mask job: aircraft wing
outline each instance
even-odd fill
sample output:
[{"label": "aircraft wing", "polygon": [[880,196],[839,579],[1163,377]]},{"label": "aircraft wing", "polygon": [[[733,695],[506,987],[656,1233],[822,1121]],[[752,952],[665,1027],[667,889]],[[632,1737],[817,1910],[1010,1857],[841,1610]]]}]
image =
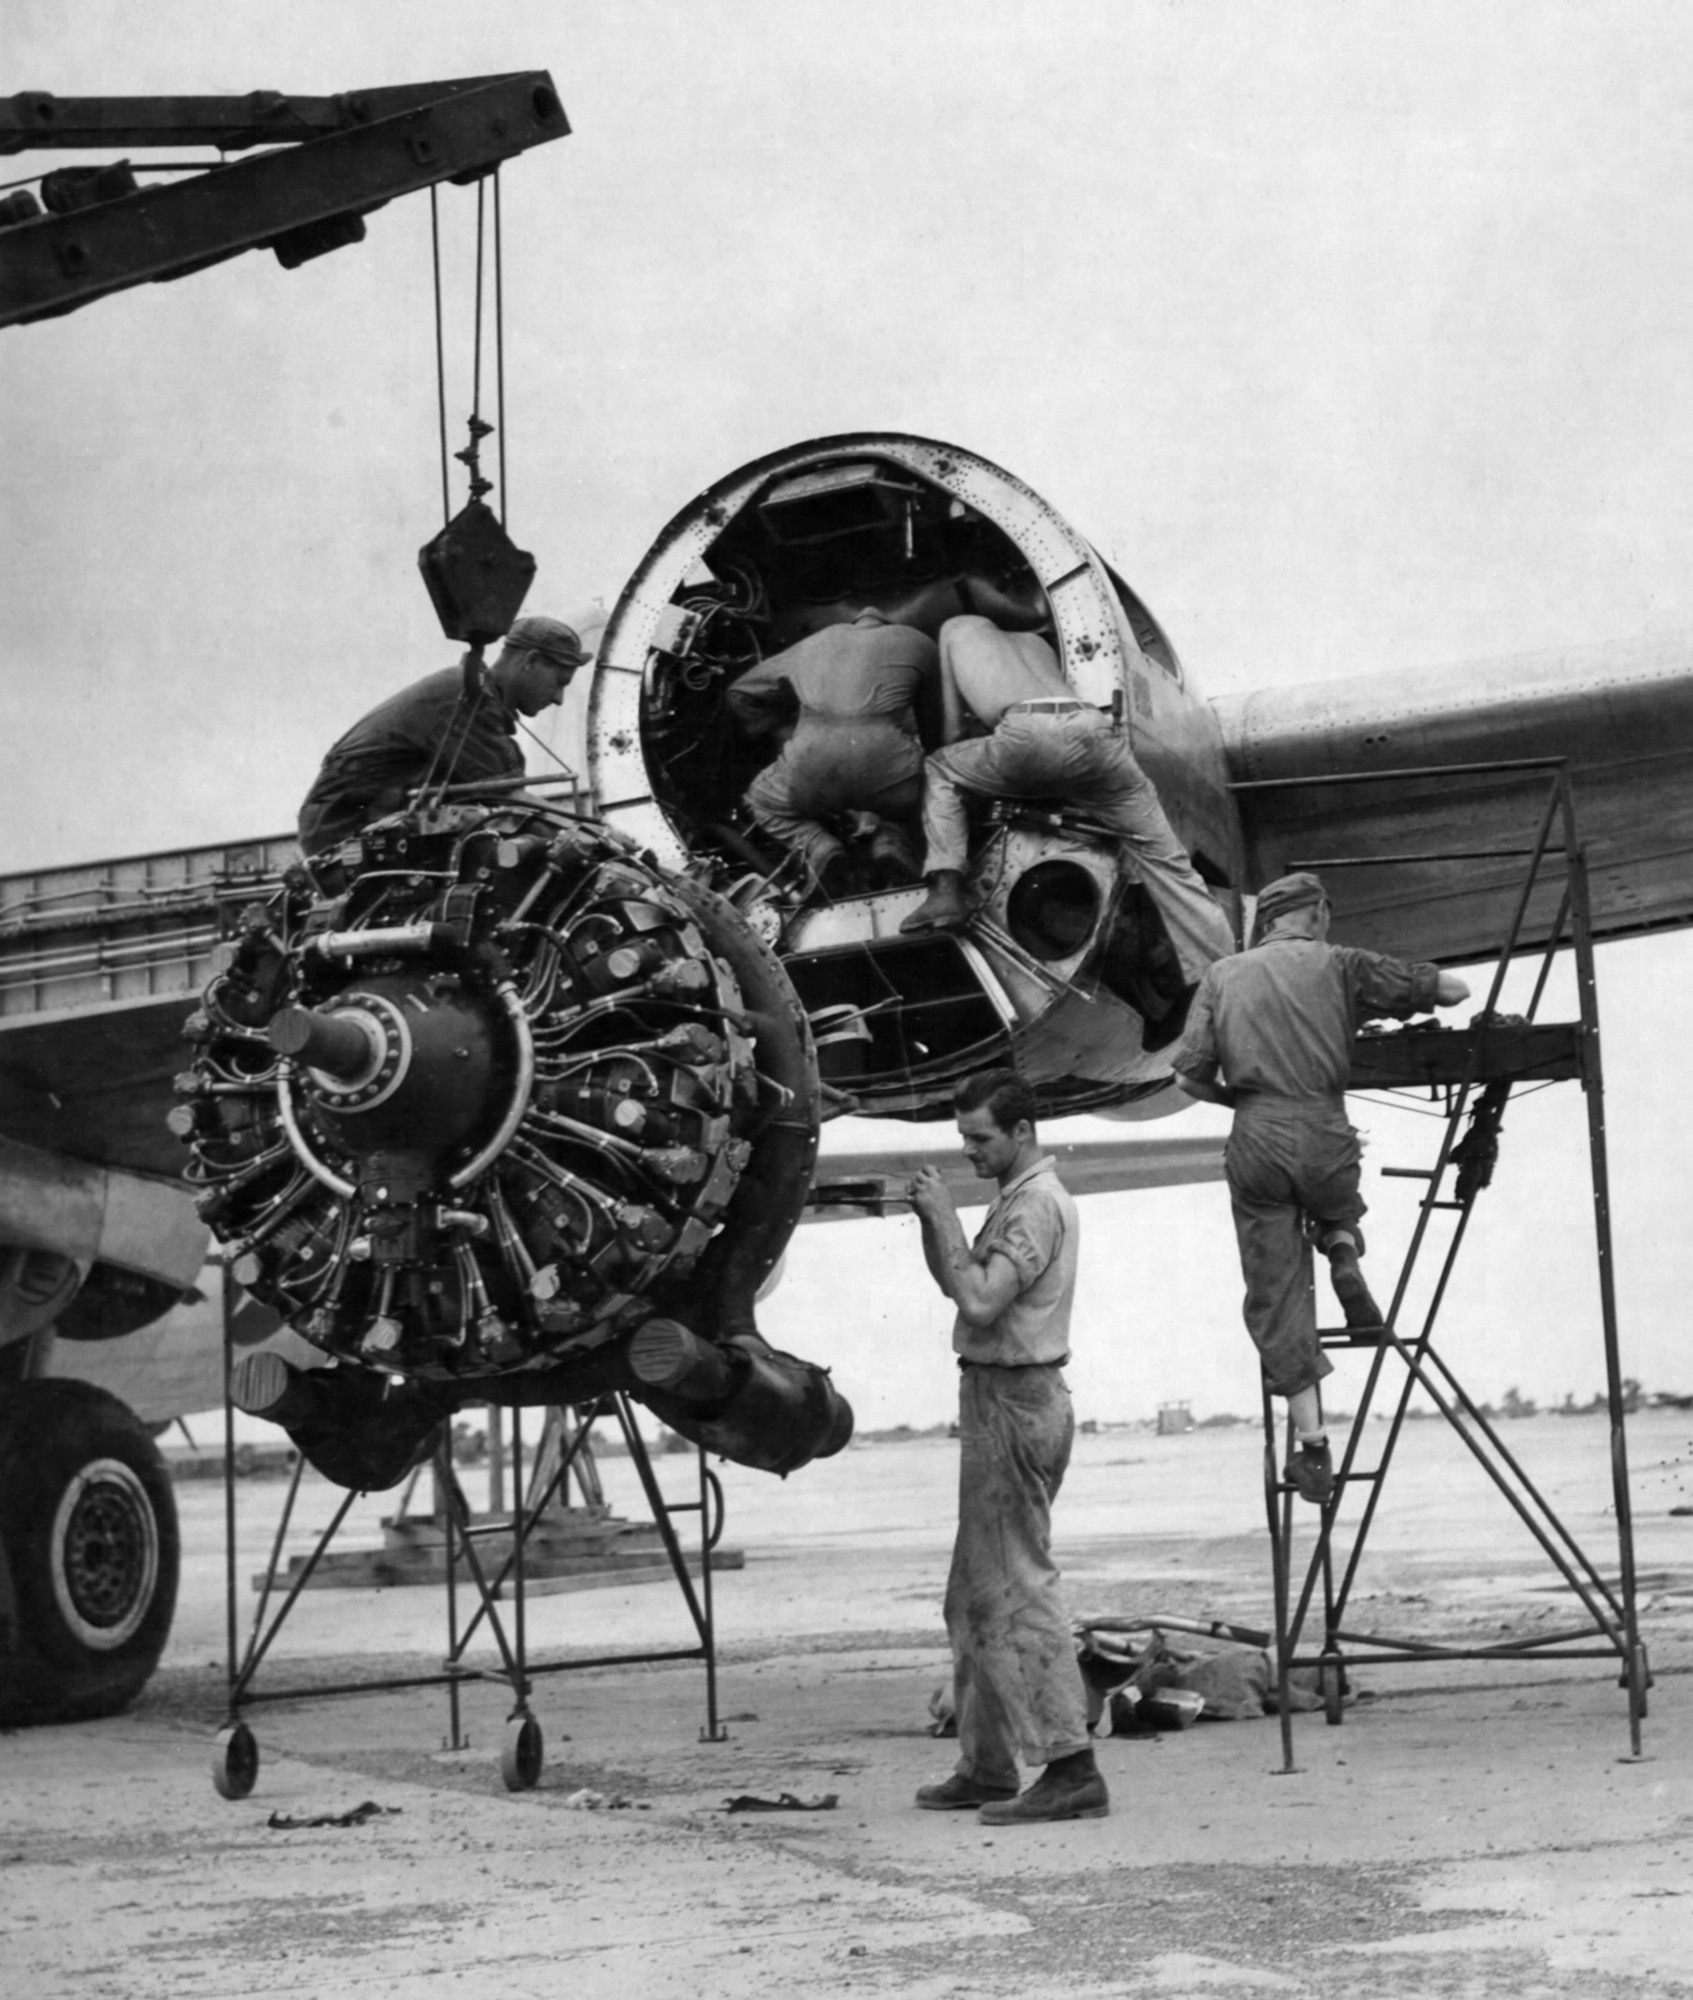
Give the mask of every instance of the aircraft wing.
[{"label": "aircraft wing", "polygon": [[[196,1289],[168,1313],[118,1339],[89,1343],[50,1338],[38,1360],[37,1372],[46,1378],[81,1380],[104,1389],[129,1406],[144,1423],[160,1426],[179,1416],[214,1410],[221,1406],[225,1384],[224,1280],[221,1265],[208,1264]],[[301,1369],[322,1366],[325,1358],[305,1340],[280,1323],[276,1314],[236,1290],[230,1303],[228,1335],[238,1356],[265,1346]]]},{"label": "aircraft wing", "polygon": [[[804,1220],[835,1220],[908,1212],[904,1187],[920,1166],[938,1168],[959,1207],[982,1207],[991,1199],[992,1187],[973,1173],[948,1126],[944,1146],[923,1145],[923,1129],[884,1121],[860,1121],[850,1143],[831,1138],[832,1128],[825,1128],[825,1142]],[[1065,1137],[1065,1124],[1042,1127],[1042,1149],[1054,1156],[1061,1179],[1073,1195],[1171,1186],[1223,1179],[1222,1134],[1198,1132],[1175,1137]],[[1093,1120],[1068,1121],[1085,1127]]]},{"label": "aircraft wing", "polygon": [[244,904],[268,895],[295,854],[291,836],[127,858],[0,878],[0,1133],[21,1144],[131,1173],[175,1179],[182,1171],[185,1153],[164,1122],[174,1100],[172,1078],[192,1057],[182,1027],[214,969],[219,942]]},{"label": "aircraft wing", "polygon": [[[1336,906],[1336,935],[1347,943],[1451,963],[1496,951],[1527,870],[1526,857],[1496,851],[1531,847],[1542,816],[1549,774],[1498,769],[1453,773],[1452,766],[1567,758],[1579,837],[1587,853],[1595,937],[1612,938],[1693,922],[1693,636],[1680,636],[1262,692],[1216,703],[1243,821],[1249,882],[1261,883],[1300,865],[1322,869]],[[1545,869],[1530,906],[1525,943],[1545,942],[1565,884],[1561,860]],[[1314,781],[1344,773],[1407,770],[1422,774],[1406,782],[1326,785]],[[1561,856],[1562,829],[1554,828],[1552,849]],[[1260,791],[1263,781],[1304,781]],[[1387,856],[1420,857],[1387,866]]]},{"label": "aircraft wing", "polygon": [[[220,1399],[222,1375],[221,1278],[201,1271],[209,1235],[181,1178],[186,1154],[165,1120],[176,1099],[172,1079],[192,1057],[183,1026],[214,968],[219,941],[233,913],[268,890],[292,855],[292,842],[282,837],[242,845],[157,854],[0,878],[0,1250],[33,1253],[24,1259],[0,1257],[0,1347],[35,1337],[32,1373],[83,1380],[112,1392],[150,1423]],[[268,1335],[237,1315],[236,1338],[243,1343]]]},{"label": "aircraft wing", "polygon": [[14,1141],[99,1165],[174,1179],[182,1170],[186,1154],[164,1121],[175,1100],[171,1079],[187,1066],[191,1052],[182,1034],[195,994],[159,1000],[124,1002],[0,1020],[0,1130]]}]

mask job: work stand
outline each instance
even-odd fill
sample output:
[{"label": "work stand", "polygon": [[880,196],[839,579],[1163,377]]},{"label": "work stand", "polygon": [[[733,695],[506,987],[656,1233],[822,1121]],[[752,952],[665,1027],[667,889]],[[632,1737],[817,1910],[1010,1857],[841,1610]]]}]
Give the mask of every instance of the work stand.
[{"label": "work stand", "polygon": [[[539,1780],[544,1751],[543,1730],[529,1703],[540,1676],[598,1667],[699,1660],[705,1668],[706,1721],[700,1740],[721,1742],[726,1734],[718,1719],[711,1559],[725,1519],[721,1484],[696,1446],[697,1498],[679,1503],[664,1499],[629,1397],[617,1391],[584,1406],[548,1411],[539,1448],[526,1474],[521,1410],[510,1412],[510,1468],[515,1507],[477,1519],[466,1501],[445,1427],[429,1460],[444,1558],[446,1652],[439,1673],[260,1689],[255,1679],[296,1602],[322,1564],[359,1494],[347,1492],[305,1558],[290,1565],[283,1584],[284,1551],[305,1467],[297,1457],[245,1644],[241,1644],[232,1406],[225,1403],[225,1490],[228,1682],[226,1721],[214,1747],[213,1784],[226,1799],[246,1798],[256,1783],[260,1751],[242,1710],[256,1704],[435,1686],[448,1689],[449,1749],[464,1749],[460,1691],[468,1681],[503,1681],[513,1697],[502,1740],[501,1772],[508,1790],[527,1790]],[[591,1505],[603,1505],[592,1446],[595,1426],[609,1419],[618,1426],[697,1639],[691,1647],[542,1661],[530,1658],[527,1628],[527,1554],[574,1479]],[[698,1589],[676,1525],[676,1516],[698,1515]],[[474,1665],[466,1654],[485,1626],[497,1650],[498,1664]],[[400,1504],[401,1519],[420,1472],[419,1467]]]},{"label": "work stand", "polygon": [[[1381,1326],[1320,1329],[1321,1346],[1367,1353],[1367,1379],[1338,1460],[1333,1498],[1318,1513],[1316,1539],[1294,1593],[1294,1525],[1312,1516],[1280,1471],[1293,1444],[1291,1424],[1281,1452],[1269,1393],[1264,1394],[1265,1496],[1272,1552],[1277,1667],[1284,1696],[1295,1668],[1314,1669],[1327,1722],[1341,1723],[1350,1668],[1451,1660],[1618,1659],[1627,1698],[1632,1757],[1639,1757],[1650,1675],[1637,1624],[1635,1568],[1614,1284],[1599,1026],[1587,878],[1566,768],[1560,760],[1451,767],[1448,772],[1363,773],[1298,783],[1356,784],[1517,774],[1546,799],[1531,846],[1457,854],[1313,858],[1290,865],[1322,871],[1521,858],[1526,865],[1482,1011],[1469,1028],[1416,1027],[1356,1039],[1351,1088],[1415,1092],[1443,1112],[1442,1135],[1433,1167],[1386,1167],[1383,1174],[1425,1182],[1414,1227]],[[1436,1346],[1436,1328],[1476,1204],[1493,1177],[1500,1127],[1513,1089],[1557,1081],[1577,1081],[1585,1091],[1618,1557],[1614,1582],[1589,1558]],[[1577,1623],[1478,1646],[1360,1632],[1349,1620],[1352,1595],[1415,1390],[1420,1388],[1467,1448],[1563,1580]],[[1573,948],[1580,1005],[1576,1022],[1542,1024],[1536,1018],[1559,946]],[[1542,877],[1562,871],[1562,897],[1545,946],[1523,946],[1525,920]],[[1501,1017],[1498,1003],[1510,965],[1543,950],[1527,1014]],[[1414,1332],[1402,1325],[1413,1276],[1423,1262],[1436,1266],[1428,1303]],[[1280,1701],[1283,1771],[1294,1770],[1291,1701]],[[1388,1420],[1379,1440],[1366,1429],[1379,1397]]]}]

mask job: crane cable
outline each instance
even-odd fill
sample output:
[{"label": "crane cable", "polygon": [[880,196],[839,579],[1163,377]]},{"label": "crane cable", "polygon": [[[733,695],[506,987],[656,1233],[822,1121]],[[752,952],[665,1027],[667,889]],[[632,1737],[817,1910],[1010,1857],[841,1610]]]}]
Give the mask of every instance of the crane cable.
[{"label": "crane cable", "polygon": [[[481,398],[487,221],[486,178],[477,181],[475,277],[473,295],[472,388],[468,446],[453,455],[468,467],[472,500],[491,490],[480,470],[480,442],[493,428],[498,439],[500,479],[497,514],[504,527],[506,461],[504,431],[503,251],[500,223],[499,170],[496,166],[491,177],[494,181],[493,274],[497,427],[485,425],[480,413]],[[468,684],[442,735],[420,787],[420,797],[427,797],[439,778],[439,794],[451,783],[459,760],[488,695],[487,671],[478,647],[473,649],[478,668],[473,695]],[[444,525],[451,521],[448,461],[449,447],[446,401],[443,297],[438,188],[430,187],[433,268],[433,297],[436,343],[438,436]]]},{"label": "crane cable", "polygon": [[[464,451],[454,454],[470,470],[472,499],[492,489],[479,469],[480,439],[490,433],[480,414],[481,398],[487,221],[486,184],[492,180],[492,285],[494,316],[494,386],[497,422],[492,428],[498,451],[497,512],[502,528],[506,526],[507,463],[503,286],[503,220],[501,180],[498,167],[477,184],[477,229],[473,327],[471,441]],[[444,526],[451,521],[442,272],[438,188],[430,188],[439,455]],[[451,783],[456,765],[487,694],[486,668],[482,668],[474,698],[461,697],[419,789],[425,794],[435,783],[438,768],[442,792]],[[574,781],[577,774],[552,745],[516,716],[517,727],[566,775]],[[456,729],[459,741],[442,762]]]}]

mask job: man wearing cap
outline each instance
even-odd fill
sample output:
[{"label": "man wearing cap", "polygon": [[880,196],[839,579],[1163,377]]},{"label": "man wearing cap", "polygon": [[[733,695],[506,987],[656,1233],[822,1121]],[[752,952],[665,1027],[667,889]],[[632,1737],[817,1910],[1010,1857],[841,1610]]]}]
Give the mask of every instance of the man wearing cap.
[{"label": "man wearing cap", "polygon": [[[967,794],[992,798],[1051,798],[1079,808],[1114,833],[1132,856],[1162,918],[1188,984],[1195,982],[1209,963],[1233,948],[1232,929],[1171,828],[1156,793],[1122,736],[1099,710],[1079,699],[1065,678],[1051,644],[1034,632],[1007,632],[978,614],[950,618],[941,628],[939,642],[944,746],[927,759],[923,787],[924,869],[931,893],[900,925],[907,932],[963,929],[971,913],[963,882],[968,850]],[[962,740],[965,713],[975,716],[989,734]]]},{"label": "man wearing cap", "polygon": [[456,783],[521,775],[526,763],[515,739],[517,716],[532,716],[562,701],[563,692],[588,656],[581,634],[605,622],[598,610],[567,621],[532,614],[516,620],[477,692],[466,698],[462,668],[454,666],[425,677],[370,710],[331,747],[301,808],[298,823],[299,841],[308,859],[340,844],[369,822],[401,808],[410,792],[430,777]]},{"label": "man wearing cap", "polygon": [[804,860],[812,883],[831,898],[851,889],[854,877],[846,843],[832,824],[846,815],[867,815],[872,823],[869,858],[874,887],[916,881],[917,856],[900,822],[916,817],[924,756],[916,712],[936,673],[936,643],[916,627],[892,623],[873,607],[865,607],[848,623],[830,623],[750,669],[728,688],[725,699],[731,712],[749,736],[775,736],[782,746],[744,795],[756,824]]},{"label": "man wearing cap", "polygon": [[1344,1111],[1353,1040],[1361,1020],[1385,1015],[1401,1018],[1466,999],[1468,984],[1437,967],[1327,943],[1331,908],[1319,877],[1302,871],[1270,882],[1258,895],[1254,946],[1206,969],[1174,1059],[1177,1084],[1192,1097],[1233,1107],[1235,1117],[1224,1160],[1246,1290],[1243,1314],[1271,1393],[1287,1398],[1297,1443],[1285,1474],[1303,1499],[1325,1505],[1333,1492],[1332,1459],[1322,1424],[1319,1381],[1332,1370],[1317,1341],[1312,1242],[1330,1259],[1333,1286],[1349,1325],[1380,1325],[1381,1316],[1361,1272],[1360,1143]]}]

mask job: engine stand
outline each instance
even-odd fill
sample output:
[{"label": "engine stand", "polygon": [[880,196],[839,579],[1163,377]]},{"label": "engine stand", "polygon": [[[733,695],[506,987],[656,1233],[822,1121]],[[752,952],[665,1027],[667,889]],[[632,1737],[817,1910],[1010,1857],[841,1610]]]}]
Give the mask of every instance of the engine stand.
[{"label": "engine stand", "polygon": [[[296,1461],[245,1646],[239,1640],[233,1406],[225,1404],[225,1478],[228,1681],[226,1722],[215,1741],[213,1784],[225,1798],[245,1798],[257,1783],[258,1745],[241,1711],[252,1704],[440,1685],[448,1688],[449,1748],[463,1748],[460,1686],[470,1680],[502,1680],[514,1695],[502,1749],[502,1774],[508,1790],[528,1790],[540,1779],[544,1736],[529,1703],[536,1677],[593,1667],[698,1660],[705,1666],[706,1718],[700,1741],[726,1740],[718,1714],[711,1560],[725,1521],[721,1484],[697,1446],[698,1497],[681,1503],[664,1499],[630,1399],[619,1391],[571,1411],[551,1411],[525,1490],[521,1411],[512,1411],[510,1467],[514,1495],[524,1495],[511,1516],[476,1522],[460,1484],[445,1431],[431,1462],[445,1538],[446,1651],[440,1673],[259,1690],[254,1678],[294,1605],[328,1551],[358,1495],[347,1493],[306,1557],[291,1567],[280,1603],[271,1611],[305,1461]],[[526,1552],[556,1499],[573,1475],[591,1496],[599,1492],[592,1454],[593,1427],[608,1416],[618,1424],[696,1637],[694,1646],[551,1661],[531,1660],[528,1650]],[[485,1620],[499,1652],[498,1666],[475,1666],[465,1656]],[[698,1514],[697,1587],[674,1517]],[[469,1618],[461,1621],[461,1568],[477,1600]]]}]

